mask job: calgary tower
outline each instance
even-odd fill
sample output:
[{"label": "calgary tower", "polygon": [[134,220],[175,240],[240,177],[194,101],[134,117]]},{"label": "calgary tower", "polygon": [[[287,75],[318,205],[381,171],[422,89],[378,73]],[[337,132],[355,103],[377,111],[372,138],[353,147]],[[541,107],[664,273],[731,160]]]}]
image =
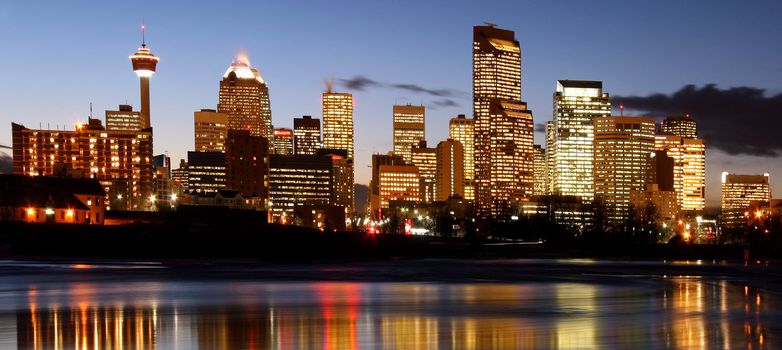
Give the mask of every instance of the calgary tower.
[{"label": "calgary tower", "polygon": [[142,46],[132,55],[129,58],[132,63],[133,69],[138,76],[140,80],[141,106],[141,125],[142,129],[151,128],[150,119],[150,100],[149,85],[150,77],[155,73],[157,64],[159,60],[146,46],[145,41],[145,25],[142,25]]}]

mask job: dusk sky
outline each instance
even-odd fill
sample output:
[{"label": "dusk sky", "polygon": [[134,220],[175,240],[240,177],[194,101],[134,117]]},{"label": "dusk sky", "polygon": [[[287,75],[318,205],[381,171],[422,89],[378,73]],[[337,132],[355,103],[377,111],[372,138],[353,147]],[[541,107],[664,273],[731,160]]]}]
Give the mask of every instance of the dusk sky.
[{"label": "dusk sky", "polygon": [[[522,100],[527,101],[538,125],[552,119],[552,93],[557,79],[602,80],[606,91],[626,104],[625,114],[645,114],[659,118],[667,113],[691,113],[707,142],[707,206],[719,206],[721,172],[771,173],[772,195],[779,198],[782,185],[782,57],[781,1],[590,1],[428,2],[408,1],[218,2],[198,5],[191,2],[54,2],[21,1],[0,3],[3,54],[0,60],[0,144],[11,146],[11,121],[33,128],[72,128],[76,121],[86,121],[91,101],[94,105],[94,116],[104,119],[104,111],[126,102],[139,107],[139,86],[128,58],[141,44],[140,23],[146,21],[148,46],[161,60],[151,84],[155,155],[167,151],[176,165],[193,147],[193,112],[203,108],[216,108],[219,80],[238,51],[245,50],[268,84],[274,127],[292,127],[292,118],[307,114],[321,118],[320,97],[326,79],[334,79],[337,91],[355,94],[356,182],[369,184],[371,153],[385,153],[391,149],[392,104],[424,104],[427,108],[427,138],[431,146],[447,137],[448,119],[459,114],[471,115],[471,63],[472,25],[490,22],[515,32],[522,49]],[[377,82],[356,90],[345,83],[358,77]],[[536,143],[544,143],[543,133],[536,133]],[[671,96],[691,83],[694,87]]]}]

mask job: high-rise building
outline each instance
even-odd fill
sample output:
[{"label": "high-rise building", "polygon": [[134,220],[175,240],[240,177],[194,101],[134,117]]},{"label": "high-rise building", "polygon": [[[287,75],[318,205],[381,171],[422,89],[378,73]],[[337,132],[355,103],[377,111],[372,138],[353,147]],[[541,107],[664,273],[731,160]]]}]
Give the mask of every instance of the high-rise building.
[{"label": "high-rise building", "polygon": [[411,165],[380,165],[378,171],[379,205],[381,209],[389,208],[389,203],[392,201],[418,202],[421,197],[420,190],[420,177],[418,167]]},{"label": "high-rise building", "polygon": [[292,155],[294,147],[293,134],[293,130],[286,128],[274,128],[274,137],[273,142],[274,154],[285,155]]},{"label": "high-rise building", "polygon": [[266,137],[253,135],[247,130],[229,130],[227,135],[225,156],[226,166],[226,188],[234,190],[238,190],[243,197],[258,196],[262,199],[262,204],[265,209],[268,203],[269,193],[269,146]]},{"label": "high-rise building", "polygon": [[252,67],[247,56],[242,54],[235,59],[224,74],[220,84],[219,99],[216,111],[228,115],[228,130],[248,130],[254,136],[262,136],[269,140],[273,140],[272,127],[272,118],[268,86],[262,78],[257,68]]},{"label": "high-rise building", "polygon": [[347,150],[341,149],[332,149],[320,148],[316,150],[316,155],[330,157],[332,162],[332,174],[333,180],[332,199],[331,203],[346,203],[349,199],[353,190],[352,173],[347,172],[353,169],[352,159],[349,161],[347,157]]},{"label": "high-rise building", "polygon": [[664,119],[661,124],[662,133],[666,134],[675,135],[687,138],[697,138],[697,131],[696,122],[688,115],[680,115],[678,116],[669,116]]},{"label": "high-rise building", "polygon": [[[149,200],[153,190],[152,146],[152,129],[137,131],[109,131],[104,129],[100,120],[89,118],[87,124],[77,124],[76,129],[72,131],[58,130],[40,130],[30,129],[12,122],[13,158],[13,173],[31,176],[56,176],[63,175],[62,170],[67,169],[71,172],[67,175],[99,179],[109,194],[124,194],[121,208],[127,210],[146,210],[151,208]],[[121,191],[116,186],[123,187]]]},{"label": "high-rise building", "polygon": [[547,167],[546,150],[539,145],[533,145],[534,152],[533,167],[533,196],[542,196],[548,194],[548,178]]},{"label": "high-rise building", "polygon": [[214,110],[208,109],[202,109],[194,113],[194,130],[195,150],[199,152],[225,152],[225,140],[227,136],[228,124],[228,116],[222,113],[218,113]]},{"label": "high-rise building", "polygon": [[106,130],[117,131],[138,131],[142,129],[142,119],[141,112],[133,111],[131,105],[121,104],[117,111],[105,110]]},{"label": "high-rise building", "polygon": [[142,36],[142,45],[134,54],[129,57],[134,71],[140,79],[140,86],[141,108],[140,112],[141,118],[140,129],[151,128],[150,115],[150,90],[149,81],[151,77],[156,71],[156,66],[160,59],[153,54],[146,46],[144,36]]},{"label": "high-rise building", "polygon": [[421,182],[420,192],[421,196],[420,201],[424,203],[429,203],[435,200],[436,190],[436,179],[437,157],[436,148],[428,148],[425,140],[422,140],[415,146],[411,148],[411,159],[410,163],[418,168]]},{"label": "high-rise building", "polygon": [[666,151],[666,155],[673,158],[673,176],[674,190],[677,195],[679,205],[682,211],[691,212],[695,212],[702,211],[705,207],[705,173],[706,149],[703,140],[698,138],[686,138],[674,135],[657,135],[655,142],[655,149],[659,151]]},{"label": "high-rise building", "polygon": [[463,198],[469,200],[474,200],[474,119],[468,119],[462,113],[455,118],[450,119],[449,126],[449,138],[458,141],[462,144],[464,152],[464,157],[463,162],[464,168],[463,172],[464,176],[464,191]]},{"label": "high-rise building", "polygon": [[271,202],[270,209],[273,222],[285,224],[292,223],[294,206],[304,204],[332,204],[333,194],[332,158],[328,156],[314,155],[284,155],[276,154],[270,156],[270,194]]},{"label": "high-rise building", "polygon": [[722,172],[722,181],[721,209],[723,226],[727,228],[739,228],[743,226],[752,219],[756,219],[756,215],[763,215],[760,213],[748,212],[751,201],[761,201],[768,202],[771,197],[771,193],[769,185],[769,174],[753,175],[732,174],[727,172]]},{"label": "high-rise building", "polygon": [[558,80],[553,98],[554,115],[552,135],[553,139],[553,156],[552,193],[576,196],[582,199],[586,204],[594,199],[594,178],[593,174],[594,144],[594,118],[608,116],[612,113],[609,95],[603,91],[602,82],[592,81]]},{"label": "high-rise building", "polygon": [[188,190],[189,174],[187,161],[184,159],[180,159],[180,163],[178,168],[171,170],[172,193],[179,195],[184,193]]},{"label": "high-rise building", "polygon": [[436,183],[435,187],[436,191],[435,200],[440,201],[444,201],[453,196],[458,196],[464,198],[464,147],[460,141],[452,139],[448,139],[445,141],[441,141],[436,148]]},{"label": "high-rise building", "polygon": [[473,27],[473,112],[475,121],[474,134],[474,156],[475,206],[477,216],[482,219],[508,220],[511,216],[513,205],[532,196],[533,178],[533,134],[534,130],[532,114],[525,103],[521,101],[521,60],[519,43],[515,39],[514,32],[496,28],[492,25]]},{"label": "high-rise building", "polygon": [[380,167],[385,165],[392,166],[406,166],[408,165],[400,155],[396,155],[391,152],[388,154],[372,154],[372,178],[370,184],[370,205],[371,217],[378,219],[381,217],[381,202],[380,179]]},{"label": "high-rise building", "polygon": [[294,154],[309,155],[316,154],[316,150],[321,147],[321,128],[320,119],[319,119],[306,115],[301,118],[294,118]]},{"label": "high-rise building", "polygon": [[545,150],[546,156],[546,195],[550,195],[555,193],[553,186],[555,170],[556,150],[555,134],[556,130],[554,121],[546,121],[545,133],[546,131],[546,146]]},{"label": "high-rise building", "polygon": [[649,174],[648,167],[655,144],[655,122],[653,118],[622,116],[611,116],[594,118],[594,191],[596,196],[601,196],[606,204],[608,211],[608,219],[615,221],[626,219],[630,212],[631,204],[630,192],[634,190],[638,191],[646,189],[649,182]]},{"label": "high-rise building", "polygon": [[175,203],[176,199],[172,197],[171,170],[170,157],[164,154],[153,156],[153,163],[154,175],[153,179],[154,193],[154,203],[158,209],[172,207]]},{"label": "high-rise building", "polygon": [[678,202],[674,191],[661,190],[657,184],[649,184],[644,190],[630,190],[630,203],[637,211],[642,213],[646,206],[653,205],[659,214],[659,218],[665,221],[672,220],[678,215],[679,211]]},{"label": "high-rise building", "polygon": [[353,212],[354,190],[352,185],[354,182],[354,138],[353,115],[353,98],[352,94],[346,93],[337,93],[330,90],[322,94],[323,132],[323,148],[332,149],[343,149],[347,151],[347,157],[344,163],[346,168],[341,172],[349,177],[350,188],[340,196],[335,204],[344,206],[349,215]]},{"label": "high-rise building", "polygon": [[189,151],[187,163],[187,188],[189,192],[202,193],[215,193],[219,190],[225,189],[227,181],[226,166],[226,154],[222,152],[201,152]]},{"label": "high-rise building", "polygon": [[402,156],[407,162],[411,162],[411,149],[418,146],[419,142],[425,140],[425,106],[413,106],[409,105],[393,105],[393,152]]}]

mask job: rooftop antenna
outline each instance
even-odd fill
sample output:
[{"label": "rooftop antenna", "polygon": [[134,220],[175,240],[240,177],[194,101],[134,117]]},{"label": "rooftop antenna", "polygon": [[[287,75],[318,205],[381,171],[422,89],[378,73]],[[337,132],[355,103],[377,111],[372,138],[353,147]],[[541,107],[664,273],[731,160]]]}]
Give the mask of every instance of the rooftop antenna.
[{"label": "rooftop antenna", "polygon": [[89,117],[91,118],[93,114],[93,104],[94,103],[90,102],[90,110]]},{"label": "rooftop antenna", "polygon": [[620,104],[620,116],[623,116],[624,105],[622,104]]},{"label": "rooftop antenna", "polygon": [[142,48],[144,48],[146,47],[145,42],[145,22],[143,18],[142,21],[141,27],[142,35]]}]

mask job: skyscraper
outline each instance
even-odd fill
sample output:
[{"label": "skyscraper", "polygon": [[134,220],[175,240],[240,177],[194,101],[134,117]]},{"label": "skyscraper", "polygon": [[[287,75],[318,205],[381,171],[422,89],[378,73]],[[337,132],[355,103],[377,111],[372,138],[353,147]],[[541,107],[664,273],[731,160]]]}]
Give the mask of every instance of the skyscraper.
[{"label": "skyscraper", "polygon": [[308,155],[316,154],[316,150],[321,147],[321,128],[320,119],[319,119],[306,115],[301,118],[294,118],[294,153],[299,155],[310,154]]},{"label": "skyscraper", "polygon": [[697,129],[696,122],[688,115],[679,115],[677,116],[668,116],[663,120],[661,125],[662,133],[666,134],[675,135],[687,138],[697,138]]},{"label": "skyscraper", "polygon": [[556,87],[556,91],[553,96],[554,115],[554,125],[552,130],[554,159],[552,179],[552,192],[567,195],[577,196],[585,202],[591,202],[594,197],[594,181],[593,170],[594,148],[594,119],[598,117],[609,116],[611,112],[611,107],[609,95],[603,91],[602,82],[594,81],[558,80]]},{"label": "skyscraper", "polygon": [[134,71],[139,78],[140,82],[141,112],[141,129],[151,128],[150,115],[150,94],[149,81],[151,77],[156,71],[156,65],[160,60],[146,47],[144,33],[144,26],[142,26],[142,45],[134,54],[129,57]]},{"label": "skyscraper", "polygon": [[226,166],[226,154],[223,152],[209,152],[203,151],[199,152],[189,151],[187,155],[187,189],[189,192],[204,193],[215,193],[219,190],[225,189],[227,181]]},{"label": "skyscraper", "polygon": [[539,145],[534,145],[533,185],[534,183],[533,191],[533,195],[538,196],[546,195],[548,192],[548,176],[547,171],[546,150]]},{"label": "skyscraper", "polygon": [[194,113],[194,130],[195,150],[199,152],[225,152],[225,140],[227,136],[228,116],[222,113],[218,113],[214,110],[208,109],[202,109]]},{"label": "skyscraper", "polygon": [[420,190],[420,175],[417,167],[410,165],[380,165],[378,170],[379,208],[383,209],[390,208],[390,201],[418,202],[421,197]]},{"label": "skyscraper", "polygon": [[429,203],[435,200],[436,190],[436,176],[437,160],[436,149],[427,147],[426,141],[422,140],[415,146],[411,148],[411,164],[418,167],[421,183],[421,187],[420,192],[421,196],[420,201],[424,203]]},{"label": "skyscraper", "polygon": [[345,164],[344,174],[349,177],[350,186],[343,192],[338,194],[337,202],[335,204],[344,206],[348,214],[353,212],[354,191],[352,185],[354,182],[354,139],[353,116],[353,99],[352,94],[346,93],[337,93],[330,90],[322,94],[323,130],[323,148],[332,149],[343,149],[347,151],[347,157]]},{"label": "skyscraper", "polygon": [[262,78],[257,68],[251,66],[249,59],[246,55],[240,54],[232,63],[224,74],[220,84],[219,99],[216,111],[228,115],[228,130],[248,130],[253,136],[263,136],[269,141],[273,140],[272,127],[272,119],[268,86]]},{"label": "skyscraper", "polygon": [[462,113],[455,118],[450,119],[449,124],[449,138],[460,142],[463,147],[463,162],[464,190],[463,197],[468,200],[474,200],[474,119],[468,119]]},{"label": "skyscraper", "polygon": [[474,27],[473,54],[473,110],[475,122],[474,134],[475,192],[476,213],[479,218],[505,220],[511,219],[513,205],[532,196],[533,178],[533,120],[531,111],[527,109],[527,104],[521,101],[521,66],[520,47],[514,32],[496,28],[492,25]]},{"label": "skyscraper", "polygon": [[419,142],[425,139],[425,106],[413,106],[409,105],[393,105],[393,152],[402,156],[407,162],[411,162],[411,148],[418,146]]},{"label": "skyscraper", "polygon": [[294,206],[301,204],[331,204],[333,199],[332,194],[333,185],[332,168],[332,160],[330,156],[314,155],[286,155],[276,154],[270,156],[270,183],[271,215],[274,222],[285,224],[293,222]]},{"label": "skyscraper", "polygon": [[293,132],[291,129],[285,128],[274,128],[274,137],[273,142],[274,154],[285,155],[292,155],[294,147]]},{"label": "skyscraper", "polygon": [[[381,166],[406,166],[408,165],[401,156],[393,154],[393,152],[389,152],[388,154],[372,154],[372,178],[370,184],[370,207],[371,217],[375,219],[381,219],[381,208],[380,173]],[[415,181],[419,181],[417,176]],[[417,167],[416,169],[416,175],[417,173]]]},{"label": "skyscraper", "polygon": [[751,213],[747,212],[750,206],[750,201],[769,201],[771,197],[771,193],[769,185],[769,174],[757,175],[751,175],[731,174],[727,172],[722,172],[722,191],[721,208],[723,225],[727,228],[739,228],[746,224],[749,220],[754,219],[759,213]]},{"label": "skyscraper", "polygon": [[653,118],[621,116],[595,117],[594,157],[593,161],[595,194],[603,197],[607,207],[609,219],[615,221],[626,219],[630,211],[631,203],[631,191],[637,191],[646,190],[649,179],[648,165],[655,146],[655,122]]},{"label": "skyscraper", "polygon": [[141,112],[133,111],[131,105],[119,105],[118,110],[117,111],[105,110],[106,130],[115,131],[137,131],[142,129],[142,117]]},{"label": "skyscraper", "polygon": [[251,135],[248,130],[229,130],[226,145],[225,159],[226,165],[226,188],[238,191],[245,197],[257,195],[262,199],[262,207],[267,209],[269,196],[269,147],[267,139],[261,136]]},{"label": "skyscraper", "polygon": [[673,158],[673,178],[674,190],[676,193],[681,210],[689,212],[695,212],[702,211],[705,207],[705,174],[706,148],[702,139],[696,138],[689,138],[673,135],[657,135],[655,142],[655,149],[659,151],[666,151],[667,156]]},{"label": "skyscraper", "polygon": [[435,200],[440,201],[444,201],[453,195],[464,197],[464,149],[460,141],[452,139],[439,142],[436,148],[436,193]]}]

